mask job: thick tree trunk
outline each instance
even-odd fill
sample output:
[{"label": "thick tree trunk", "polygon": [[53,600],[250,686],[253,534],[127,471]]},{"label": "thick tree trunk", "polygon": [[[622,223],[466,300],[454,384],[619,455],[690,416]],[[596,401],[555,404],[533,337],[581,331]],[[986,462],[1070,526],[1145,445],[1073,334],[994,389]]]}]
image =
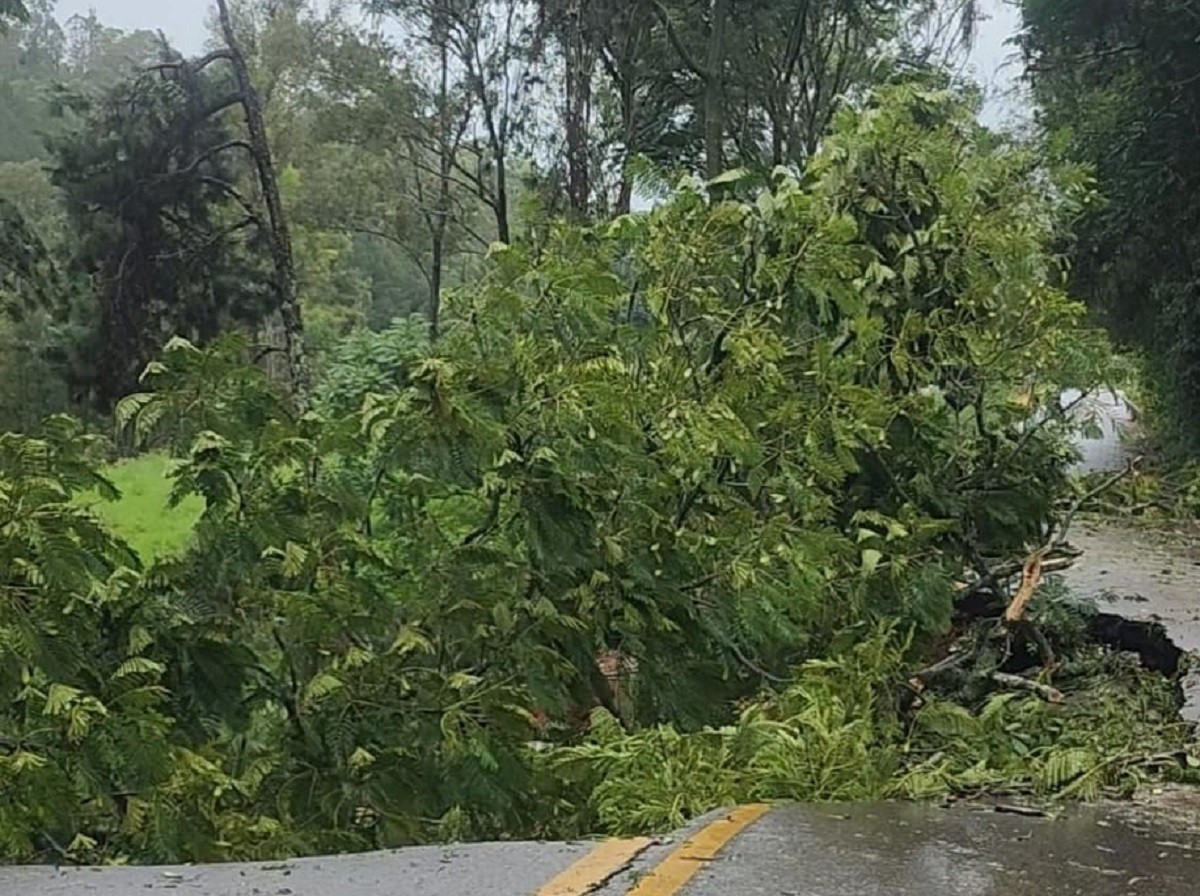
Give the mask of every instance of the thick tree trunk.
[{"label": "thick tree trunk", "polygon": [[494,212],[497,226],[498,240],[503,243],[507,244],[511,243],[507,185],[506,155],[502,147],[496,150],[494,162],[496,166]]},{"label": "thick tree trunk", "polygon": [[443,277],[445,236],[450,214],[450,181],[455,149],[450,137],[449,104],[449,57],[446,37],[443,32],[439,41],[438,146],[438,170],[439,174],[437,206],[430,221],[431,240],[430,293],[428,313],[428,329],[430,341],[434,342],[439,337],[441,293]]},{"label": "thick tree trunk", "polygon": [[591,94],[594,60],[583,19],[584,0],[572,0],[569,11],[565,56],[565,132],[567,151],[567,188],[569,207],[576,218],[586,219],[590,210],[590,163],[588,149],[588,124],[590,116]]},{"label": "thick tree trunk", "polygon": [[618,216],[629,214],[631,210],[633,187],[632,178],[627,171],[623,176],[620,184],[616,202],[615,214]]},{"label": "thick tree trunk", "polygon": [[260,102],[250,77],[249,70],[231,21],[227,0],[216,0],[219,20],[232,64],[247,124],[248,138],[268,213],[268,237],[275,273],[274,281],[278,310],[283,326],[284,345],[294,399],[302,408],[306,402],[310,385],[310,373],[304,347],[303,324],[297,289],[297,280],[290,236],[281,198]]},{"label": "thick tree trunk", "polygon": [[439,336],[440,318],[440,296],[442,285],[444,261],[444,232],[439,230],[434,232],[431,243],[431,261],[429,281],[430,292],[428,314],[428,329],[430,341],[435,342]]},{"label": "thick tree trunk", "polygon": [[707,177],[711,179],[721,173],[724,168],[723,150],[725,122],[724,109],[724,90],[725,40],[731,0],[712,0],[712,22],[706,52],[703,101],[705,128],[705,164]]}]

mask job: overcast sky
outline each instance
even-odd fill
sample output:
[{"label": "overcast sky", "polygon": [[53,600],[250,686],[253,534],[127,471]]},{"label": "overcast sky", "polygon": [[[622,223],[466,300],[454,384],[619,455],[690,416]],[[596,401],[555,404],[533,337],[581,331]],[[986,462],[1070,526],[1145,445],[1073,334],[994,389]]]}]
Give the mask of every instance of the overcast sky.
[{"label": "overcast sky", "polygon": [[129,30],[133,29],[162,30],[175,45],[185,52],[197,52],[201,47],[205,39],[204,28],[209,0],[58,0],[57,17],[61,22],[76,14],[85,14],[92,8],[104,24]]},{"label": "overcast sky", "polygon": [[[64,20],[72,15],[94,9],[105,24],[127,29],[163,30],[174,45],[188,53],[199,52],[205,40],[205,23],[211,0],[58,0],[59,19]],[[989,103],[984,117],[993,122],[1021,115],[1023,103],[1011,94],[1019,68],[1010,62],[1014,49],[1003,45],[1019,25],[1019,12],[1006,0],[982,0],[988,19],[981,24],[971,62],[975,77],[999,97]]]},{"label": "overcast sky", "polygon": [[1006,122],[1014,118],[1023,119],[1027,113],[1027,103],[1019,93],[1020,65],[1015,47],[1006,45],[1007,41],[1015,35],[1020,26],[1020,12],[1011,0],[983,0],[983,11],[988,18],[980,24],[970,61],[974,78],[987,89],[990,98],[983,117],[991,123]]}]

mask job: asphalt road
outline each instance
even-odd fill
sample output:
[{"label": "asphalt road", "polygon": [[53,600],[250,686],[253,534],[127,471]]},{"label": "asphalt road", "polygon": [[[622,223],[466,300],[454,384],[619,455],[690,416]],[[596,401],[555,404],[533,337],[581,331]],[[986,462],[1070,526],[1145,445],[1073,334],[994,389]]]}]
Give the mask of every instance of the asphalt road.
[{"label": "asphalt road", "polygon": [[1181,836],[1178,830],[1143,825],[1106,811],[1086,810],[1065,819],[1038,818],[988,811],[893,804],[880,806],[782,807],[769,814],[731,844],[719,860],[702,869],[683,892],[688,896],[1019,896],[1195,896],[1200,890],[1200,836]]},{"label": "asphalt road", "polygon": [[1,896],[138,896],[444,896],[884,896],[1194,896],[1200,892],[1200,794],[1176,793],[1172,811],[1131,806],[1076,809],[1061,818],[1033,817],[979,807],[949,809],[913,804],[751,807],[712,814],[671,838],[583,843],[498,843],[405,849],[392,852],[268,863],[200,867],[83,869],[0,868]]}]

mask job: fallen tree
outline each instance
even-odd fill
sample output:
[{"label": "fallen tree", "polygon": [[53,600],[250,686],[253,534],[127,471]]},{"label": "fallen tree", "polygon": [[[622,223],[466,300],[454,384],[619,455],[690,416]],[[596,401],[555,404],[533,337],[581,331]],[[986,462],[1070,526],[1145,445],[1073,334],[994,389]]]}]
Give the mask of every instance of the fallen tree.
[{"label": "fallen tree", "polygon": [[[947,656],[916,672],[908,682],[915,696],[948,673],[965,674],[966,670],[980,663],[991,664],[983,673],[999,686],[1029,690],[1052,702],[1061,702],[1063,695],[1048,684],[1058,664],[1053,649],[1037,624],[1028,619],[1029,607],[1046,574],[1067,570],[1081,554],[1068,543],[1070,528],[1081,508],[1134,473],[1142,459],[1137,457],[1071,502],[1060,518],[1050,524],[1042,542],[1022,559],[1012,558],[993,565],[970,581],[956,584],[956,604],[957,624],[963,633]],[[1015,665],[1025,664],[1024,673],[1033,667],[1027,661],[1035,657],[1040,659],[1039,682],[1006,670]],[[1013,592],[1010,586],[1015,580],[1018,584]]]},{"label": "fallen tree", "polygon": [[[357,369],[330,371],[336,397],[314,388],[311,410],[300,415],[286,389],[246,362],[245,340],[203,348],[175,339],[119,410],[140,437],[169,435],[179,456],[174,495],[200,495],[206,507],[186,551],[144,570],[69,500],[82,464],[77,438],[0,441],[0,495],[11,519],[0,586],[21,599],[0,602],[0,719],[0,780],[21,798],[0,803],[0,848],[16,859],[43,858],[131,856],[147,861],[208,860],[387,847],[426,840],[571,835],[672,826],[680,816],[744,797],[851,799],[1025,786],[1056,793],[1091,767],[1100,786],[1121,780],[1111,739],[1134,731],[1159,753],[1176,746],[1171,725],[1150,726],[1130,706],[1168,704],[1158,678],[1114,677],[1128,691],[1089,699],[1066,683],[1115,659],[1093,655],[1084,624],[1046,624],[1053,602],[1027,599],[1014,621],[980,620],[978,658],[922,690],[923,706],[902,706],[895,691],[955,628],[955,580],[965,564],[983,577],[1048,537],[1071,460],[1065,420],[1027,427],[1031,409],[1057,400],[1064,382],[1100,379],[1108,348],[1059,289],[1051,241],[1076,191],[1070,181],[1050,184],[1024,149],[999,143],[952,93],[895,87],[843,115],[804,176],[724,174],[716,186],[690,180],[654,211],[593,228],[556,227],[534,244],[496,247],[479,282],[447,299],[437,342],[398,340]],[[1054,656],[1061,704],[1009,679]],[[1054,556],[1017,564],[1029,594]],[[586,732],[570,726],[574,712],[600,704]],[[86,533],[100,546],[90,553],[57,531]],[[539,720],[548,749],[529,749]],[[1012,399],[1034,381],[1031,403]]]}]

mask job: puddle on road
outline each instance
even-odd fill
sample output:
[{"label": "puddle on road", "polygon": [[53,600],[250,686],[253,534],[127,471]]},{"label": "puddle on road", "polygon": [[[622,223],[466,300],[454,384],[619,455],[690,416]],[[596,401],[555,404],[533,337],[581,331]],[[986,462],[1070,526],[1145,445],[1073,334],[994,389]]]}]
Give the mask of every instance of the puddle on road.
[{"label": "puddle on road", "polygon": [[[1069,543],[1085,552],[1060,577],[1076,596],[1093,600],[1104,615],[1097,624],[1108,628],[1102,639],[1109,643],[1131,640],[1118,645],[1123,649],[1140,646],[1143,663],[1161,671],[1177,665],[1178,654],[1173,654],[1171,644],[1192,658],[1181,685],[1185,702],[1180,714],[1189,722],[1200,723],[1200,587],[1200,531],[1169,531],[1118,521],[1111,522],[1080,519],[1070,533]],[[1078,391],[1067,391],[1060,397],[1064,408],[1071,407],[1073,416],[1096,424],[1094,439],[1080,433],[1075,442],[1081,458],[1074,471],[1094,473],[1120,471],[1134,455],[1133,445],[1141,436],[1135,413],[1123,394],[1103,391],[1082,399]],[[1157,633],[1153,628],[1122,630],[1122,619],[1163,626]],[[1170,643],[1153,644],[1164,634]]]},{"label": "puddle on road", "polygon": [[723,896],[735,893],[783,893],[807,896],[838,894],[907,896],[1195,896],[1200,865],[1200,832],[1178,827],[1173,818],[1152,812],[1141,816],[1130,806],[1070,806],[1052,818],[997,812],[977,803],[941,809],[928,804],[880,804],[788,807],[778,808],[731,846],[727,859],[700,875],[694,896]]},{"label": "puddle on road", "polygon": [[1200,537],[1192,534],[1159,530],[1115,522],[1081,521],[1071,531],[1069,542],[1084,552],[1073,567],[1061,573],[1062,579],[1075,595],[1093,600],[1103,614],[1146,623],[1159,623],[1174,646],[1193,657],[1182,683],[1185,703],[1181,714],[1190,722],[1200,722],[1200,553]]}]

